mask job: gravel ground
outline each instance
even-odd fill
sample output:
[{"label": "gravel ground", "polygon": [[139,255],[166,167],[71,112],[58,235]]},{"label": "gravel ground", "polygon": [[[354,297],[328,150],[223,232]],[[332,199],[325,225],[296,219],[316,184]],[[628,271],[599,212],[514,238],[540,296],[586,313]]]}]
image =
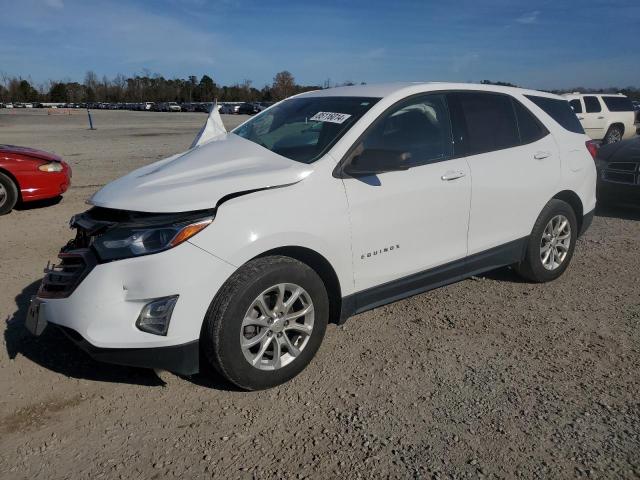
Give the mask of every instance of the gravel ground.
[{"label": "gravel ground", "polygon": [[[51,328],[37,339],[26,334],[23,324],[28,300],[37,288],[42,269],[71,235],[66,225],[70,215],[86,208],[83,201],[102,185],[136,167],[185,149],[204,120],[202,114],[97,111],[93,117],[99,130],[89,132],[85,113],[49,116],[44,111],[0,111],[0,142],[39,147],[62,155],[74,168],[73,186],[60,203],[24,208],[0,219],[0,317],[6,320],[0,355],[0,479],[220,477],[231,478],[640,478],[640,211],[599,208],[591,229],[579,242],[571,267],[561,279],[546,285],[525,284],[506,268],[353,317],[344,327],[329,326],[325,341],[313,363],[294,381],[272,390],[250,393],[238,392],[211,374],[186,378],[94,362]],[[226,117],[227,125],[238,121],[240,117]]]}]

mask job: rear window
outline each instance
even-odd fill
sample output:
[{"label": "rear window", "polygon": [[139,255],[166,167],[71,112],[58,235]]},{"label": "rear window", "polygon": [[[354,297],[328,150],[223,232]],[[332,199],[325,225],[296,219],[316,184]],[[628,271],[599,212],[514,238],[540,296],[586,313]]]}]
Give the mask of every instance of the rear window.
[{"label": "rear window", "polygon": [[598,97],[592,96],[584,96],[583,99],[585,103],[585,107],[586,113],[596,113],[601,112],[601,107],[600,103],[597,98]]},{"label": "rear window", "polygon": [[488,93],[462,93],[455,94],[459,101],[466,121],[468,140],[467,153],[473,155],[512,147],[519,144],[519,133],[510,96]]},{"label": "rear window", "polygon": [[579,99],[574,99],[569,102],[571,107],[575,113],[582,113],[582,107],[581,103]]},{"label": "rear window", "polygon": [[605,104],[608,110],[612,112],[630,112],[634,110],[633,105],[630,99],[626,97],[618,96],[605,96],[601,97]]},{"label": "rear window", "polygon": [[584,134],[584,131],[575,113],[572,109],[567,101],[558,99],[530,95],[526,95],[526,97],[539,107],[565,129],[572,132]]}]

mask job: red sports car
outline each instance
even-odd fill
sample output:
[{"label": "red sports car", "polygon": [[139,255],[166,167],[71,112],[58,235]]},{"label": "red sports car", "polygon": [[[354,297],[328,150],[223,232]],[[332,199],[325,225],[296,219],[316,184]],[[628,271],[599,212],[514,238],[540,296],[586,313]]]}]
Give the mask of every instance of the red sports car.
[{"label": "red sports car", "polygon": [[57,155],[32,148],[7,145],[0,145],[0,215],[10,212],[18,201],[25,202],[54,198],[59,196],[68,189],[72,175],[71,168]]}]

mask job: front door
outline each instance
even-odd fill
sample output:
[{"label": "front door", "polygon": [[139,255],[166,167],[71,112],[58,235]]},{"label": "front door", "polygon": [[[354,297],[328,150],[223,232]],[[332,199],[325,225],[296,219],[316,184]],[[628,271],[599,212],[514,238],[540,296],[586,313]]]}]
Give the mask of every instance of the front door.
[{"label": "front door", "polygon": [[347,162],[358,156],[364,161],[371,152],[408,162],[408,169],[365,176],[347,177],[343,181],[348,201],[351,225],[353,264],[356,291],[366,290],[465,257],[467,252],[467,238],[471,185],[469,170],[465,159],[454,159],[450,119],[445,94],[425,94],[405,100],[384,113],[358,141],[347,158]]}]

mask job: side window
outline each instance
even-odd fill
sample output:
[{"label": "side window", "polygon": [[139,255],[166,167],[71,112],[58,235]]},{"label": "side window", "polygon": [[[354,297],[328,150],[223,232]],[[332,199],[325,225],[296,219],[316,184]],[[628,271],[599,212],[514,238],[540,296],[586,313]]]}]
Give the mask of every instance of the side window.
[{"label": "side window", "polygon": [[466,122],[467,132],[467,154],[473,155],[512,147],[519,144],[519,135],[514,110],[509,96],[499,94],[479,92],[461,92],[454,95],[458,98]]},{"label": "side window", "polygon": [[601,112],[601,106],[599,100],[594,96],[584,96],[583,99],[585,103],[585,107],[586,113],[596,113]]},{"label": "side window", "polygon": [[532,143],[546,136],[549,132],[533,114],[517,100],[513,99],[513,104],[516,115],[521,144],[527,144]]},{"label": "side window", "polygon": [[582,113],[582,107],[581,103],[579,99],[573,99],[575,100],[570,100],[570,105],[575,113]]},{"label": "side window", "polygon": [[377,120],[373,126],[365,135],[355,150],[352,155],[362,155],[366,150],[367,154],[362,157],[386,155],[390,158],[403,158],[411,166],[444,160],[452,157],[453,149],[449,114],[444,94],[431,94],[412,98],[394,107]]}]

